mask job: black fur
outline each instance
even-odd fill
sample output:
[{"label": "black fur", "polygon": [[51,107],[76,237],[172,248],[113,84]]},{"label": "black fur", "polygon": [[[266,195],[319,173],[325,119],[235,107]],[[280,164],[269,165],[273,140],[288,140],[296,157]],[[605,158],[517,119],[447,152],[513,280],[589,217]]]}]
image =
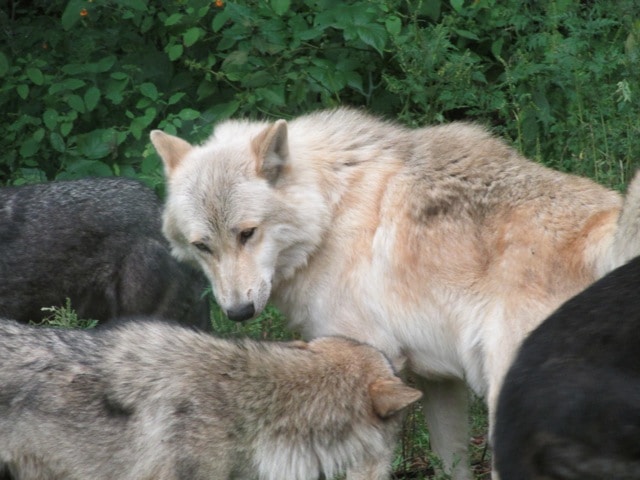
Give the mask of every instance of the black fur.
[{"label": "black fur", "polygon": [[495,465],[502,480],[592,480],[615,480],[640,479],[640,256],[617,269],[565,303],[525,340],[506,378],[499,398],[494,435],[494,449]]},{"label": "black fur", "polygon": [[22,321],[39,321],[49,313],[40,311],[42,307],[65,305],[67,296],[79,317],[103,322],[119,316],[152,315],[181,322],[210,331],[209,304],[202,294],[208,283],[200,271],[176,260],[170,253],[168,244],[161,232],[161,203],[152,190],[138,182],[123,178],[97,178],[26,186],[0,188],[0,315]]}]

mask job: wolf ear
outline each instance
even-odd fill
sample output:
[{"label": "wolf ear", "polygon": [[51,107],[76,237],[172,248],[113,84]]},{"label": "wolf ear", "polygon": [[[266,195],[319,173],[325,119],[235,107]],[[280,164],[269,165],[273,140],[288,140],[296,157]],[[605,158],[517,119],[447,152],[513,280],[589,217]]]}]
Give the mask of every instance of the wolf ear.
[{"label": "wolf ear", "polygon": [[257,174],[265,178],[272,186],[277,181],[283,168],[287,162],[289,157],[289,152],[287,136],[287,124],[285,120],[278,120],[273,124],[266,128],[257,136],[252,141],[252,149],[257,158],[256,167]]},{"label": "wolf ear", "polygon": [[150,139],[156,150],[160,156],[164,165],[165,174],[168,178],[193,147],[186,141],[174,136],[165,133],[159,130],[153,130],[150,134]]},{"label": "wolf ear", "polygon": [[368,386],[375,413],[380,417],[384,419],[392,416],[416,401],[422,397],[422,392],[406,385],[400,380],[378,379]]}]

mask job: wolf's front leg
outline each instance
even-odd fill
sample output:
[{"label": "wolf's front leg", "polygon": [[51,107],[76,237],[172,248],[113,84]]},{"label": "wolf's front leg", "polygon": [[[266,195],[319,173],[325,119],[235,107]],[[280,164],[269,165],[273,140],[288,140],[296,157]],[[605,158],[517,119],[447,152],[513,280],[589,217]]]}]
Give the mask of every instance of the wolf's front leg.
[{"label": "wolf's front leg", "polygon": [[419,378],[416,385],[423,391],[423,411],[429,433],[431,448],[440,458],[447,473],[450,473],[453,480],[472,480],[473,476],[469,464],[468,452],[469,434],[468,408],[469,402],[469,394],[466,384],[462,381],[457,380],[431,381]]}]

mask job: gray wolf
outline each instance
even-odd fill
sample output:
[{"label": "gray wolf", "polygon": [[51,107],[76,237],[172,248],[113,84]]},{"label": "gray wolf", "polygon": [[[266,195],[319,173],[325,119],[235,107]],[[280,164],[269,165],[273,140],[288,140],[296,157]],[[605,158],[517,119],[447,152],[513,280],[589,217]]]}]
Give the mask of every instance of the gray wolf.
[{"label": "gray wolf", "polygon": [[202,294],[207,287],[207,281],[202,272],[175,259],[161,230],[161,202],[152,190],[137,181],[123,178],[94,178],[74,181],[64,181],[25,186],[0,188],[0,315],[22,321],[40,321],[45,315],[40,308],[65,305],[67,297],[80,318],[104,321],[125,316],[148,314],[186,322],[199,328],[210,329],[209,304]]},{"label": "gray wolf", "polygon": [[410,129],[347,107],[274,122],[230,120],[217,125],[213,135],[200,146],[158,131],[151,132],[151,140],[163,160],[168,190],[162,227],[176,257],[198,264],[210,279],[216,300],[231,320],[254,318],[270,299],[306,338],[341,334],[377,346],[399,365],[405,360],[424,393],[423,404],[432,447],[456,480],[472,478],[467,460],[468,432],[468,385],[487,400],[491,422],[503,378],[522,339],[563,302],[624,261],[639,248],[640,179],[631,184],[623,212],[621,196],[585,178],[557,172],[527,159],[480,127],[464,123]]},{"label": "gray wolf", "polygon": [[640,479],[640,358],[640,256],[609,274],[564,304],[530,334],[523,343],[506,377],[499,398],[495,428],[494,461],[501,480],[603,480]]},{"label": "gray wolf", "polygon": [[391,456],[389,449],[402,410],[421,396],[421,392],[408,386],[397,377],[388,359],[375,348],[344,338],[320,338],[311,342],[267,343],[245,339],[225,340],[174,323],[139,321],[88,331],[36,327],[5,320],[0,323],[0,459],[17,480],[181,480],[283,480],[306,480],[330,477],[351,465]]}]

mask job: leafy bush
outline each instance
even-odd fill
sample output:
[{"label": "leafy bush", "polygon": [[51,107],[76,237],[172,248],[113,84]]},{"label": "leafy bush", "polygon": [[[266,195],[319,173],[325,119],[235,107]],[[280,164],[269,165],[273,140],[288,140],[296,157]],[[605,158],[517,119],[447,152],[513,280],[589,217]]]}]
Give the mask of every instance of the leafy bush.
[{"label": "leafy bush", "polygon": [[3,109],[0,169],[0,183],[17,183],[92,175],[132,175],[161,186],[162,179],[159,160],[149,147],[148,130],[158,127],[196,141],[210,133],[212,123],[233,115],[286,118],[318,108],[344,104],[363,106],[412,125],[462,119],[484,122],[515,143],[526,154],[561,169],[588,175],[618,187],[626,181],[640,146],[640,128],[636,116],[640,106],[640,20],[635,0],[597,0],[589,2],[566,0],[526,1],[464,0],[408,2],[397,0],[270,0],[266,1],[180,0],[153,3],[146,0],[13,0],[0,14],[3,40],[0,44],[0,105]]}]

